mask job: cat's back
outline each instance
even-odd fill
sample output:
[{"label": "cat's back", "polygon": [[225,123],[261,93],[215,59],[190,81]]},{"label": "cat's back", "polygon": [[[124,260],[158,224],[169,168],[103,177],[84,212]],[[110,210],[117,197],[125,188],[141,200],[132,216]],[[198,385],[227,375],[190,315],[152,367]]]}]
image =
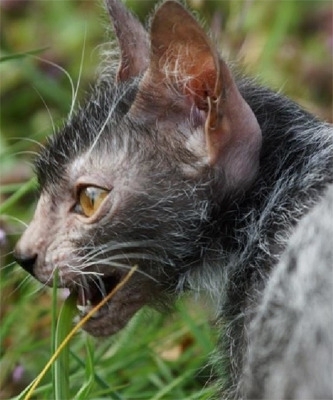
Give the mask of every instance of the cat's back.
[{"label": "cat's back", "polygon": [[333,232],[333,186],[331,185],[323,198],[318,204],[299,224],[294,234],[291,238],[287,249],[272,275],[264,293],[261,305],[251,327],[251,343],[247,368],[247,398],[267,399],[333,399],[332,365],[333,361],[333,248],[332,244]]}]

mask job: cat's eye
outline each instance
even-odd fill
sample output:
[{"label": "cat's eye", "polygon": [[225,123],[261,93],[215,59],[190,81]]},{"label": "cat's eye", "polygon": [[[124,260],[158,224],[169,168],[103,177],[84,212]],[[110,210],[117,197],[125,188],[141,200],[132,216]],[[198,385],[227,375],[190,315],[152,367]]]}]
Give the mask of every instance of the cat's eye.
[{"label": "cat's eye", "polygon": [[92,186],[88,186],[81,189],[78,194],[78,202],[75,208],[75,211],[81,213],[86,217],[90,217],[95,214],[100,207],[103,201],[108,194],[109,190],[97,187]]}]

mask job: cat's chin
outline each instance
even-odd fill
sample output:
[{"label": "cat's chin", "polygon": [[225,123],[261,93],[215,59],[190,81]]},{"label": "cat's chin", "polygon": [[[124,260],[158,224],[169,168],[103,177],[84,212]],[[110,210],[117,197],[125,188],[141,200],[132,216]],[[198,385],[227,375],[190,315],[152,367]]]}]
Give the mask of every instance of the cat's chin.
[{"label": "cat's chin", "polygon": [[126,326],[126,325],[132,317],[144,304],[136,301],[130,303],[128,298],[125,299],[127,303],[123,303],[122,299],[118,299],[118,302],[111,301],[100,311],[96,317],[90,319],[84,324],[83,329],[87,332],[93,336],[98,337],[108,336],[112,335],[116,333]]},{"label": "cat's chin", "polygon": [[[111,299],[102,307],[84,324],[83,329],[93,336],[99,337],[112,335],[125,327],[128,322],[137,311],[147,303],[145,291],[141,289],[140,285],[126,285],[113,295]],[[77,307],[82,319],[106,294],[101,292],[100,288],[96,286],[96,282],[92,281],[87,284],[74,289],[77,296]],[[121,275],[115,274],[102,279],[103,280],[105,293],[109,293],[118,284],[121,279]]]}]

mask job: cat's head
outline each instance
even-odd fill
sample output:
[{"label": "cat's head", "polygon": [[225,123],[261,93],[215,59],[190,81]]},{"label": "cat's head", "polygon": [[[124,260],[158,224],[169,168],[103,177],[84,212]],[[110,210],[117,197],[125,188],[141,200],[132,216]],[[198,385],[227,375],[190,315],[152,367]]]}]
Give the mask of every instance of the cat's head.
[{"label": "cat's head", "polygon": [[211,233],[215,223],[213,215],[224,199],[232,193],[239,193],[251,183],[257,173],[261,140],[260,128],[252,111],[240,94],[227,66],[219,57],[207,35],[189,13],[176,2],[168,1],[162,4],[153,17],[149,35],[137,20],[117,0],[107,0],[107,6],[113,22],[121,53],[119,68],[114,80],[108,74],[97,84],[87,103],[48,143],[37,160],[36,166],[40,189],[40,197],[33,219],[14,250],[18,262],[41,282],[52,285],[54,272],[58,271],[60,285],[76,292],[81,309],[86,312],[90,303],[95,304],[119,282],[132,266],[137,265],[139,269],[132,278],[95,317],[86,323],[86,330],[95,335],[109,335],[121,329],[138,309],[147,304],[158,306],[168,302],[175,293],[182,274],[192,268],[198,268],[212,238]]}]

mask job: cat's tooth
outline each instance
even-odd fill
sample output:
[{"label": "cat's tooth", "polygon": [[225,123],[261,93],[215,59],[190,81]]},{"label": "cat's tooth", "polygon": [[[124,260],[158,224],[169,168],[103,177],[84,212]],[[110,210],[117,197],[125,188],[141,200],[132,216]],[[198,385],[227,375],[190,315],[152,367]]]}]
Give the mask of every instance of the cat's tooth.
[{"label": "cat's tooth", "polygon": [[89,313],[93,307],[92,308],[91,301],[87,300],[83,303],[79,301],[76,306],[79,311],[81,315],[85,315]]},{"label": "cat's tooth", "polygon": [[80,287],[78,291],[77,298],[77,302],[78,306],[85,306],[86,302],[86,298],[85,291],[83,287]]},{"label": "cat's tooth", "polygon": [[78,304],[76,306],[81,315],[83,315],[87,313],[86,308],[88,308],[84,305]]},{"label": "cat's tooth", "polygon": [[[87,301],[87,305],[83,305],[77,304],[77,308],[81,315],[82,316],[87,315],[93,308],[93,306],[89,300]],[[91,317],[92,319],[97,318],[99,317],[101,313],[100,311],[96,311]]]}]

